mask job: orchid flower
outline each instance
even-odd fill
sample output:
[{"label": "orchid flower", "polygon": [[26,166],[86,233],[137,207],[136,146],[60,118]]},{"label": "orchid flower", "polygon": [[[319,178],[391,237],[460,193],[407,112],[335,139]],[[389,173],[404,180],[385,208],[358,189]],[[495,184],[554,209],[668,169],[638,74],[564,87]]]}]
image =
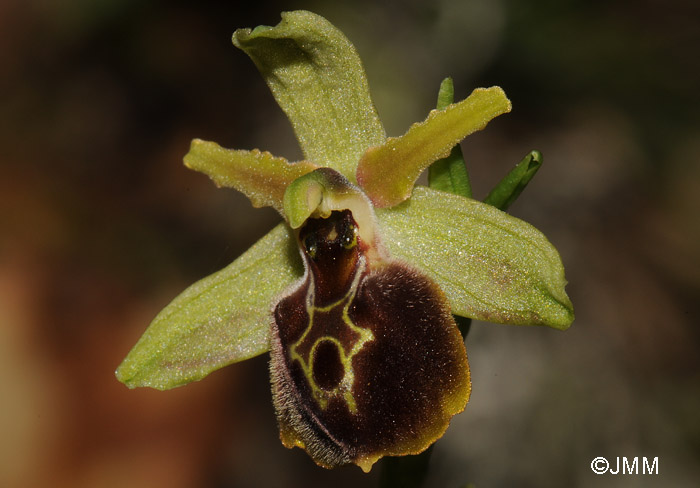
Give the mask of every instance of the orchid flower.
[{"label": "orchid flower", "polygon": [[[400,137],[387,137],[373,105],[361,62],[352,44],[324,18],[306,11],[284,12],[278,26],[236,30],[232,42],[252,58],[293,127],[306,159],[295,163],[259,150],[228,150],[212,142],[194,140],[184,160],[188,167],[206,174],[218,185],[242,191],[256,207],[271,206],[285,219],[229,266],[189,287],[157,316],[117,370],[117,378],[131,388],[145,386],[165,390],[201,379],[216,369],[269,351],[273,398],[283,445],[303,447],[318,464],[328,468],[354,463],[367,472],[380,457],[421,453],[444,433],[452,417],[464,409],[472,391],[466,350],[453,315],[500,323],[568,328],[573,319],[572,305],[565,292],[564,270],[558,252],[536,228],[488,204],[468,198],[469,190],[455,191],[464,178],[452,173],[447,158],[460,141],[512,107],[501,88],[478,89],[459,103],[444,103]],[[503,196],[496,192],[488,198],[505,204],[527,180],[528,164],[522,171]],[[438,160],[444,167],[431,166],[430,187],[415,186],[419,174]]]}]

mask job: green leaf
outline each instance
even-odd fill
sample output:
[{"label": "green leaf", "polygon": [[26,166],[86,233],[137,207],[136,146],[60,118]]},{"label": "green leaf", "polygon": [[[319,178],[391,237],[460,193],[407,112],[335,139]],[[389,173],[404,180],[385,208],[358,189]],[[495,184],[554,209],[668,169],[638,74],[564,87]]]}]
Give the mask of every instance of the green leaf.
[{"label": "green leaf", "polygon": [[371,100],[364,70],[356,50],[344,35],[324,18],[307,11],[282,12],[282,21],[275,27],[260,26],[253,30],[240,28],[233,34],[233,44],[248,54],[261,72],[277,101],[290,120],[306,158],[317,165],[335,169],[354,182],[357,162],[368,147],[380,144],[385,140],[385,133]]},{"label": "green leaf", "polygon": [[509,172],[487,196],[483,202],[505,211],[517,198],[542,165],[542,154],[538,151],[532,151],[516,165],[516,167]]},{"label": "green leaf", "polygon": [[[435,161],[429,168],[428,176],[429,186],[435,189],[445,191],[466,197],[471,199],[472,193],[470,180],[460,145],[456,144],[447,157]],[[442,110],[454,102],[454,88],[452,79],[448,77],[441,84],[438,95],[437,110]]]},{"label": "green leaf", "polygon": [[357,179],[376,207],[388,207],[396,205],[407,199],[420,173],[438,159],[446,157],[454,146],[466,136],[485,127],[490,120],[503,113],[511,111],[511,104],[500,87],[475,89],[468,98],[443,110],[433,110],[425,121],[412,125],[404,135],[396,138],[388,138],[384,144],[368,149],[359,162],[357,172]]},{"label": "green leaf", "polygon": [[247,196],[255,207],[271,206],[282,213],[284,192],[289,184],[297,178],[314,170],[316,166],[306,161],[295,163],[289,163],[286,159],[274,156],[268,152],[224,149],[215,143],[196,139],[191,142],[190,150],[184,158],[185,165],[189,168],[206,174],[219,186],[234,188]]},{"label": "green leaf", "polygon": [[543,234],[527,223],[483,203],[432,189],[418,186],[414,190],[412,198],[397,207],[376,210],[385,243],[392,255],[408,262],[425,272],[435,280],[447,296],[454,314],[492,322],[522,325],[544,325],[566,330],[573,320],[573,307],[564,289],[566,283],[563,266],[559,255]]},{"label": "green leaf", "polygon": [[146,386],[162,390],[173,388],[202,378],[213,371],[229,364],[256,356],[269,350],[269,330],[274,299],[302,275],[303,271],[297,248],[286,224],[280,224],[226,268],[190,286],[162,311],[157,316],[116,371],[116,377],[130,388]]}]

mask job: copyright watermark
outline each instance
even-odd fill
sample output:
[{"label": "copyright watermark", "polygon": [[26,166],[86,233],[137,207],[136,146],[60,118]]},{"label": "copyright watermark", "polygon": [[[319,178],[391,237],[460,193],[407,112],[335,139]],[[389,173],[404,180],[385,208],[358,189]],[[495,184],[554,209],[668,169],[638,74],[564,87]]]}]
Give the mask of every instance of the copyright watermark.
[{"label": "copyright watermark", "polygon": [[609,460],[605,457],[597,456],[591,462],[591,470],[596,474],[611,474],[615,475],[620,474],[659,474],[659,458],[637,457],[630,458],[626,457],[619,457]]}]

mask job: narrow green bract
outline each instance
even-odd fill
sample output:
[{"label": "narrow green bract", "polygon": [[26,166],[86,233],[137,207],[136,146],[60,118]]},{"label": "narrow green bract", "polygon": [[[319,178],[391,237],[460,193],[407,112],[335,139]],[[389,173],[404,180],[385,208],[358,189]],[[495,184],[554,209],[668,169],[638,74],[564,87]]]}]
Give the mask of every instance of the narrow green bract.
[{"label": "narrow green bract", "polygon": [[537,172],[542,164],[542,154],[538,151],[531,151],[528,155],[519,162],[499,183],[487,196],[483,202],[505,211],[517,198]]},{"label": "narrow green bract", "polygon": [[[471,184],[468,172],[465,163],[460,145],[456,144],[451,150],[449,155],[434,162],[429,168],[428,174],[429,186],[432,188],[471,198],[472,194]],[[446,78],[441,84],[439,91],[436,109],[443,110],[454,102],[454,86],[451,78]]]}]

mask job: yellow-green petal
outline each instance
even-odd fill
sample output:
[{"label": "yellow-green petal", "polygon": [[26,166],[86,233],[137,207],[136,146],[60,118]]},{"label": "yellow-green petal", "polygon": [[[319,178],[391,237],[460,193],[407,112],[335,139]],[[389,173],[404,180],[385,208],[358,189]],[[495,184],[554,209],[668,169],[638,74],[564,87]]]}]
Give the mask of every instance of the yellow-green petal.
[{"label": "yellow-green petal", "polygon": [[499,115],[510,111],[511,104],[500,87],[478,88],[467,98],[442,110],[433,110],[424,121],[413,125],[403,136],[387,139],[385,143],[367,150],[360,160],[357,170],[357,180],[376,207],[388,207],[396,205],[408,198],[419,175],[436,160],[447,157],[454,146],[467,135],[484,128],[489,121]]},{"label": "yellow-green petal", "polygon": [[189,168],[206,174],[219,186],[234,188],[247,196],[255,207],[271,206],[282,213],[283,207],[283,197],[287,186],[297,178],[314,170],[316,166],[306,161],[290,163],[284,158],[274,156],[268,152],[226,149],[213,142],[196,139],[191,142],[190,150],[184,158],[185,165]]},{"label": "yellow-green petal", "polygon": [[567,329],[574,317],[572,305],[564,289],[566,284],[563,265],[557,251],[541,232],[525,222],[484,203],[417,185],[411,199],[396,207],[376,210],[386,245],[393,256],[407,261],[431,276],[446,294],[454,314],[492,322],[521,325],[545,325],[560,329]]},{"label": "yellow-green petal", "polygon": [[253,357],[269,350],[269,332],[272,307],[277,296],[303,274],[303,269],[294,240],[286,224],[280,224],[271,231],[229,266],[189,287],[160,312],[116,371],[117,378],[130,388],[147,387],[165,390],[199,380],[215,370],[232,363]]},{"label": "yellow-green petal", "polygon": [[282,21],[275,27],[260,26],[254,29],[238,29],[233,36],[233,44],[249,55],[263,76],[280,106],[291,122],[306,158],[318,165],[335,169],[353,182],[358,160],[368,147],[383,143],[385,133],[371,100],[363,67],[355,48],[343,34],[323,17],[306,11],[282,12]]}]

